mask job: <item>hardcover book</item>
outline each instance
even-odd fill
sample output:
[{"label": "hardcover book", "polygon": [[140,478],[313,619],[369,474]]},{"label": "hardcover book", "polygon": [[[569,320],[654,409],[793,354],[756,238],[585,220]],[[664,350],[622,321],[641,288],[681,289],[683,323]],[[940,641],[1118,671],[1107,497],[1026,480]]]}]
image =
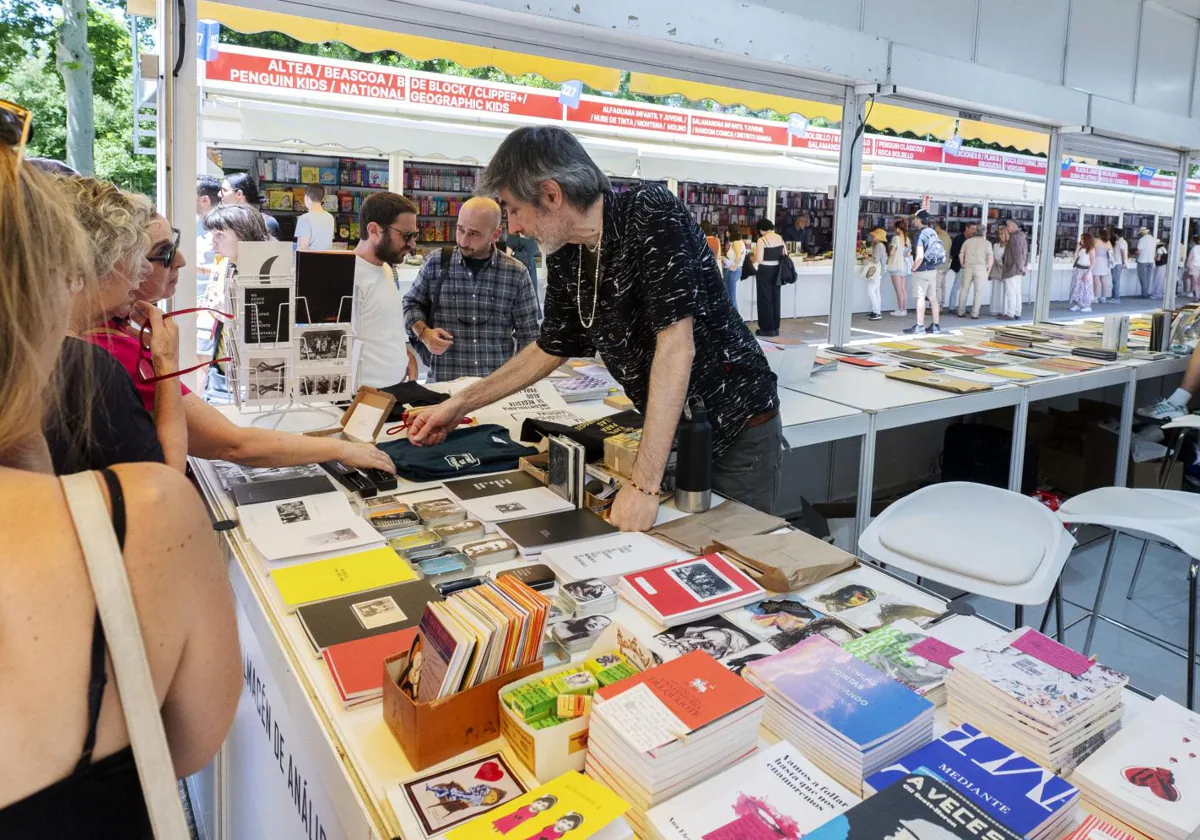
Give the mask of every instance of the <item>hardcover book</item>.
[{"label": "hardcover book", "polygon": [[[499,526],[500,531],[517,545],[525,555],[535,555],[548,548],[590,539],[615,533],[616,529],[606,521],[589,510],[572,509],[554,513],[506,522]],[[560,501],[551,494],[556,501]]]},{"label": "hardcover book", "polygon": [[443,600],[442,596],[426,581],[419,580],[353,594],[299,608],[297,615],[314,649],[318,652],[328,647],[374,636],[406,631],[410,642],[423,615],[425,604]]},{"label": "hardcover book", "polygon": [[619,590],[635,606],[642,609],[666,627],[705,615],[712,615],[738,605],[760,599],[765,591],[736,566],[718,554],[709,554],[625,575],[619,581]]},{"label": "hardcover book", "polygon": [[542,483],[534,476],[524,471],[515,470],[503,473],[445,482],[445,489],[460,500],[464,501],[543,487]]}]

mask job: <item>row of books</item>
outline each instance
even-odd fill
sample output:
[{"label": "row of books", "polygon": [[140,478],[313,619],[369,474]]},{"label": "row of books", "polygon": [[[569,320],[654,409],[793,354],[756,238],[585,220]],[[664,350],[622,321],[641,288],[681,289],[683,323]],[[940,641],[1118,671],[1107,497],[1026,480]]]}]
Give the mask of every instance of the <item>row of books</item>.
[{"label": "row of books", "polygon": [[259,158],[255,164],[259,181],[300,184],[321,184],[327,186],[366,186],[384,188],[388,185],[388,168],[382,161],[373,165],[351,159],[340,159],[337,167],[310,165],[288,158]]}]

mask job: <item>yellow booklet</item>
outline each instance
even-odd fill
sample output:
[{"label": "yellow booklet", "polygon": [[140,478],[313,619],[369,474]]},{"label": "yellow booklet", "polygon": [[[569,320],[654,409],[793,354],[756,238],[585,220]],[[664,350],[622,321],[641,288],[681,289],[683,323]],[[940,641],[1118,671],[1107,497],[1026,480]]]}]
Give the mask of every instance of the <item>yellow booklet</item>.
[{"label": "yellow booklet", "polygon": [[989,367],[982,370],[983,373],[1013,380],[1020,381],[1027,381],[1040,378],[1034,374],[1007,368]]},{"label": "yellow booklet", "polygon": [[387,546],[275,570],[270,573],[288,610],[310,603],[412,580],[416,577],[412,567]]},{"label": "yellow booklet", "polygon": [[494,840],[501,836],[517,838],[556,838],[565,836],[567,840],[586,840],[626,813],[630,806],[606,786],[573,770],[447,833],[447,840]]}]

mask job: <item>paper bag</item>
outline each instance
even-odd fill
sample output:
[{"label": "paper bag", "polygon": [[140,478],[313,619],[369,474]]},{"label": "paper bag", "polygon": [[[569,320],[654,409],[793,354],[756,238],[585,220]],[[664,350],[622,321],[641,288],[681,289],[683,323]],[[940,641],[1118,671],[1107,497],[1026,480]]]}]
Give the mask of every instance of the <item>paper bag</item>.
[{"label": "paper bag", "polygon": [[805,587],[853,566],[858,561],[855,556],[801,531],[791,531],[786,533],[750,536],[716,541],[717,550],[736,563],[761,586],[775,592],[789,592]]},{"label": "paper bag", "polygon": [[677,519],[652,529],[649,533],[672,542],[697,555],[711,553],[717,541],[769,533],[789,525],[785,520],[766,514],[732,500],[726,500],[706,512]]}]

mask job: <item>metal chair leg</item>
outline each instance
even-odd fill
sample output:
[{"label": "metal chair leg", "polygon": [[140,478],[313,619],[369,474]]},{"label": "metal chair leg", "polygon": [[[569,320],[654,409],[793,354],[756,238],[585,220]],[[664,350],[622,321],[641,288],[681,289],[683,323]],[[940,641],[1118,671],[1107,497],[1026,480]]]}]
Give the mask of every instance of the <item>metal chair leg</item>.
[{"label": "metal chair leg", "polygon": [[1195,686],[1196,625],[1197,621],[1197,577],[1200,570],[1200,560],[1194,558],[1190,564],[1188,577],[1189,595],[1188,632],[1187,687],[1187,706],[1189,710],[1194,710]]},{"label": "metal chair leg", "polygon": [[1055,589],[1053,594],[1056,617],[1056,630],[1055,639],[1061,643],[1065,643],[1065,628],[1064,624],[1063,607],[1062,583],[1060,578],[1059,582]]},{"label": "metal chair leg", "polygon": [[1014,612],[1014,629],[1021,628],[1024,624],[1024,605],[1015,605]]},{"label": "metal chair leg", "polygon": [[1046,604],[1039,627],[1039,633],[1045,634],[1048,626],[1051,610],[1054,609],[1056,613],[1056,631],[1055,638],[1061,637],[1062,633],[1062,610],[1061,577],[1056,583],[1051,595]]},{"label": "metal chair leg", "polygon": [[1127,600],[1131,600],[1134,595],[1134,590],[1140,574],[1150,542],[1147,538],[1143,542],[1132,579],[1126,596]]},{"label": "metal chair leg", "polygon": [[1106,588],[1115,552],[1115,549],[1120,532],[1113,529],[1110,540],[1095,600],[1090,617],[1085,641],[1082,652],[1085,656],[1090,654],[1090,650],[1099,616],[1099,613]]}]

